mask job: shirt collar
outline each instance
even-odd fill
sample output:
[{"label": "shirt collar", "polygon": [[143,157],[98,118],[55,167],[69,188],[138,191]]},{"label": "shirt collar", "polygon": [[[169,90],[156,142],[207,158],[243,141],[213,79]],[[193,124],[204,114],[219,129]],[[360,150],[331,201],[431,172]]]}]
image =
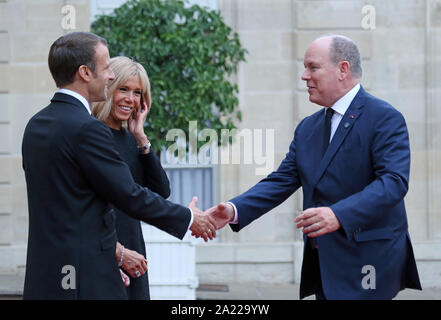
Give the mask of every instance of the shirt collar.
[{"label": "shirt collar", "polygon": [[76,92],[68,89],[63,88],[61,89],[60,89],[56,92],[66,94],[74,97],[81,101],[84,106],[90,115],[91,113],[90,107],[88,102],[83,96]]},{"label": "shirt collar", "polygon": [[360,84],[358,83],[349,91],[342,97],[337,101],[334,104],[331,108],[336,112],[342,116],[343,116],[358,92],[360,88]]}]

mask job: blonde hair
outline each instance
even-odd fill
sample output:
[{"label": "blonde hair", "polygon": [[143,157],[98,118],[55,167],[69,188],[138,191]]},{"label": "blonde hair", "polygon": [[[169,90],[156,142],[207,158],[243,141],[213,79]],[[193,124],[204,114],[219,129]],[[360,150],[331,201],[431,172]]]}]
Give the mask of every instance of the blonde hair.
[{"label": "blonde hair", "polygon": [[[141,64],[125,56],[118,56],[110,59],[110,66],[115,75],[115,79],[109,82],[108,89],[109,98],[107,100],[95,103],[92,104],[92,114],[98,119],[104,122],[106,122],[110,115],[113,103],[113,97],[114,91],[127,81],[130,78],[137,75],[141,81],[142,91],[142,99],[146,104],[149,110],[151,106],[150,82],[146,71]],[[127,128],[127,120],[122,123],[123,127]]]}]

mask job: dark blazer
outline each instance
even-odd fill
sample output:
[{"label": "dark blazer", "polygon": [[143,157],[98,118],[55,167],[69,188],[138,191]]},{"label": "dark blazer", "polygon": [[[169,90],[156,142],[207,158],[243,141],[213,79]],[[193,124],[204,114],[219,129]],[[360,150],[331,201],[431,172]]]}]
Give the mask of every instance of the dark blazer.
[{"label": "dark blazer", "polygon": [[[341,223],[341,229],[316,238],[323,290],[327,299],[391,299],[403,288],[421,289],[413,252],[408,231],[406,212],[403,199],[408,190],[410,155],[408,133],[404,118],[399,112],[387,103],[370,95],[361,88],[343,117],[323,158],[321,154],[324,132],[324,113],[323,109],[302,120],[297,127],[288,153],[278,169],[242,195],[230,200],[238,207],[239,225],[231,225],[234,231],[238,231],[285,200],[301,186],[303,191],[303,208],[326,206],[331,208]],[[304,255],[301,279],[300,294],[301,298],[314,293],[313,280],[311,276],[312,250],[307,243],[305,235]],[[364,289],[362,282],[365,276],[375,277],[375,289]],[[374,275],[370,266],[374,266]]]},{"label": "dark blazer", "polygon": [[[23,163],[27,187],[29,214],[29,233],[27,253],[27,262],[23,298],[28,299],[126,299],[127,297],[120,275],[115,254],[117,236],[114,223],[115,214],[110,203],[131,216],[155,226],[172,235],[182,239],[186,233],[191,217],[189,208],[171,203],[148,189],[140,186],[134,182],[127,165],[121,159],[114,146],[113,136],[110,130],[105,124],[91,116],[79,100],[66,94],[56,93],[48,106],[32,117],[25,130],[22,147]],[[69,273],[62,273],[63,267],[68,265],[73,266],[75,274]],[[70,288],[62,285],[68,275],[72,279]]]}]

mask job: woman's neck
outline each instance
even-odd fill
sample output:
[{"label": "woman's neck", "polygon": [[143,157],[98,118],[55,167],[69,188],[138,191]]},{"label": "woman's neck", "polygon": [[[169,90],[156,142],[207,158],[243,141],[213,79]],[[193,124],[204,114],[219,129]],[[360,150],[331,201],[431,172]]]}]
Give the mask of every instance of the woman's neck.
[{"label": "woman's neck", "polygon": [[122,124],[122,122],[121,121],[117,121],[110,117],[104,122],[111,128],[117,130],[121,130]]}]

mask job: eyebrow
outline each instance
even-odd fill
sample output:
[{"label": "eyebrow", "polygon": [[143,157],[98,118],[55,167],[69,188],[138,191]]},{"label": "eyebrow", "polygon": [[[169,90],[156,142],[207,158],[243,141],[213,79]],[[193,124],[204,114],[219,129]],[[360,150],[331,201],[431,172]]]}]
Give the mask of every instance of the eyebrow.
[{"label": "eyebrow", "polygon": [[319,65],[321,64],[315,61],[307,61],[309,62],[304,62],[304,66],[306,67],[308,65]]},{"label": "eyebrow", "polygon": [[[134,88],[133,91],[141,91],[142,92],[143,91],[142,88],[138,87],[139,88]],[[120,88],[128,88],[128,86],[124,84],[123,84],[118,87]]]}]

